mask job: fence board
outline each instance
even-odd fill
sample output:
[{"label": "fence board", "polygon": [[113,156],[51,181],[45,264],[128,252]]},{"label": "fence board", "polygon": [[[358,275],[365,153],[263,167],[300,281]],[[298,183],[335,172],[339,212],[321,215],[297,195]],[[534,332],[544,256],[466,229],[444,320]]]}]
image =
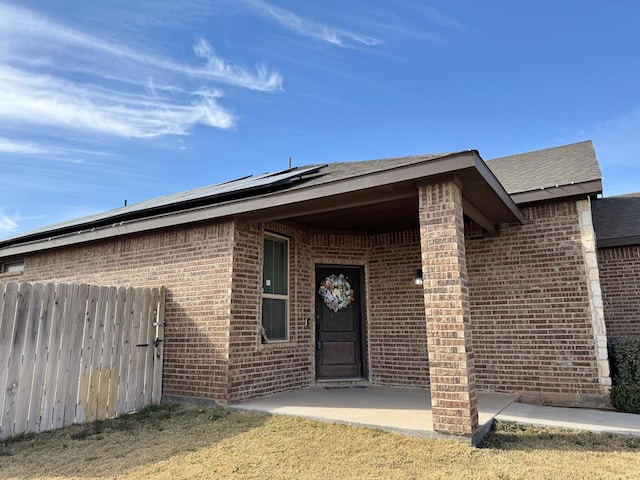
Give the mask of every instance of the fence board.
[{"label": "fence board", "polygon": [[64,315],[65,304],[67,301],[68,285],[64,284],[56,285],[54,297],[54,304],[52,312],[51,331],[48,347],[48,358],[47,362],[41,416],[41,430],[48,430],[54,428],[54,418],[56,389],[58,381],[58,372],[60,365],[61,346],[64,323],[63,319]]},{"label": "fence board", "polygon": [[132,411],[136,409],[136,397],[135,392],[139,389],[137,372],[139,363],[139,353],[143,347],[139,347],[140,343],[140,334],[143,296],[142,292],[136,292],[133,307],[133,313],[131,319],[131,329],[129,341],[130,351],[128,375],[128,380],[127,397],[125,405],[126,411]]},{"label": "fence board", "polygon": [[22,380],[22,360],[25,338],[27,334],[28,321],[27,320],[32,288],[31,284],[21,284],[19,289],[16,307],[16,317],[24,320],[14,325],[11,347],[11,354],[8,364],[8,374],[6,386],[4,408],[0,430],[6,432],[11,436],[14,432],[14,428],[17,406],[18,394],[18,390]]},{"label": "fence board", "polygon": [[122,342],[120,354],[120,377],[116,410],[116,414],[120,415],[126,412],[128,385],[129,378],[128,377],[131,361],[131,336],[135,298],[135,290],[129,286],[126,291],[124,310],[124,325],[122,331]]},{"label": "fence board", "polygon": [[[163,329],[152,325],[164,316],[164,288],[98,287],[82,284],[49,284],[9,283],[0,287],[0,440],[26,432],[37,432],[135,411],[160,400],[162,346],[154,348],[155,334]],[[146,343],[148,347],[135,347]]]},{"label": "fence board", "polygon": [[118,289],[115,287],[110,287],[106,293],[107,297],[107,303],[104,315],[104,336],[102,353],[99,366],[100,370],[100,375],[98,389],[96,396],[97,405],[95,418],[100,420],[108,417],[108,406],[110,395],[110,383],[112,372],[112,363],[114,332],[114,326],[116,313],[118,294]]},{"label": "fence board", "polygon": [[7,400],[7,381],[9,377],[9,363],[11,356],[11,349],[13,334],[14,321],[16,310],[16,304],[18,296],[18,284],[10,284],[5,287],[3,298],[2,321],[0,325],[0,364],[0,438],[5,438],[11,435],[11,431],[5,431],[4,422],[5,401]]},{"label": "fence board", "polygon": [[35,358],[34,371],[28,417],[27,432],[37,432],[40,430],[41,418],[41,411],[43,402],[45,377],[47,369],[48,352],[47,351],[51,329],[51,325],[55,296],[55,284],[45,284],[43,288],[42,304],[38,327],[38,338]]},{"label": "fence board", "polygon": [[76,301],[73,303],[71,323],[71,337],[69,338],[71,345],[68,362],[69,366],[68,370],[69,380],[65,398],[65,409],[63,426],[68,426],[74,423],[77,404],[78,389],[82,351],[82,344],[85,324],[86,306],[89,290],[89,285],[83,284],[78,286]]},{"label": "fence board", "polygon": [[92,287],[96,292],[96,297],[94,313],[94,333],[91,360],[89,363],[89,380],[87,388],[87,392],[84,421],[91,422],[97,419],[98,398],[101,375],[100,365],[103,353],[106,322],[108,296],[110,289],[104,288]]},{"label": "fence board", "polygon": [[16,404],[27,409],[27,414],[15,414],[15,418],[14,431],[24,432],[28,431],[27,427],[34,373],[35,369],[38,335],[42,305],[43,285],[38,283],[33,285],[31,289],[26,320],[26,329],[21,366],[21,376],[18,384]]},{"label": "fence board", "polygon": [[[152,393],[152,404],[159,404],[161,400],[162,386],[163,345],[163,343],[159,343],[157,347],[154,348],[154,353],[153,357],[154,361]],[[165,288],[161,287],[159,291],[159,301],[156,303],[157,307],[156,324],[157,322],[156,333],[156,337],[162,340],[164,337],[165,300]]]},{"label": "fence board", "polygon": [[100,289],[95,286],[90,286],[86,306],[84,318],[84,333],[81,344],[81,351],[80,374],[79,383],[77,391],[77,403],[75,411],[75,423],[82,423],[86,421],[89,398],[89,390],[91,381],[93,356],[95,352],[97,329],[98,322],[96,316],[98,298]]},{"label": "fence board", "polygon": [[143,327],[145,340],[148,345],[142,353],[142,360],[144,367],[141,372],[141,379],[142,389],[138,389],[138,399],[139,405],[149,405],[151,402],[151,397],[150,390],[151,386],[150,381],[153,377],[153,357],[155,332],[152,324],[155,322],[154,305],[158,305],[153,303],[155,297],[152,288],[147,291],[145,291],[145,303],[143,307],[144,317],[144,322]]},{"label": "fence board", "polygon": [[52,423],[53,428],[60,428],[64,426],[65,409],[70,379],[70,371],[71,367],[69,363],[72,347],[73,312],[78,298],[79,285],[74,284],[70,284],[67,293],[67,297],[63,307],[62,324],[58,365]]},{"label": "fence board", "polygon": [[118,290],[116,305],[116,313],[114,321],[114,334],[110,372],[108,407],[107,416],[112,417],[118,414],[118,395],[120,383],[121,373],[120,363],[122,355],[122,344],[125,326],[125,315],[127,307],[126,303],[127,289],[121,286]]}]

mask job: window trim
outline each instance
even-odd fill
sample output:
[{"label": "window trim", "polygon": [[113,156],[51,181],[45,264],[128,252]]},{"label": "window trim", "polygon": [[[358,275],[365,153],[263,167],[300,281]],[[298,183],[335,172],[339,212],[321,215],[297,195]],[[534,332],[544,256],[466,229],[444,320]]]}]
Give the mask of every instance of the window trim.
[{"label": "window trim", "polygon": [[[290,280],[291,258],[290,248],[291,244],[289,237],[265,230],[263,234],[262,244],[263,248],[262,254],[261,291],[261,316],[260,320],[261,334],[261,340],[263,344],[276,344],[289,343],[291,334],[290,329],[290,296],[291,284]],[[265,240],[270,238],[280,240],[284,240],[286,244],[286,256],[287,260],[286,277],[287,295],[266,293],[264,291],[264,260],[265,256],[264,251],[264,246]],[[264,299],[277,299],[285,301],[285,338],[272,339],[268,338],[264,332],[263,326],[264,318]]]}]

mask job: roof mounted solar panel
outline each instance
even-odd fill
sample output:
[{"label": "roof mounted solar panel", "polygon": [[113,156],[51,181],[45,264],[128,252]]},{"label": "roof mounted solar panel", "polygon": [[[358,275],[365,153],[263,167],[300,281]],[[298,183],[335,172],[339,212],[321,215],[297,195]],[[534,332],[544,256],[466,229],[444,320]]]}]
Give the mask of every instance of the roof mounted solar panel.
[{"label": "roof mounted solar panel", "polygon": [[79,228],[86,228],[95,224],[108,224],[112,221],[116,223],[130,218],[143,216],[144,212],[152,213],[152,211],[177,209],[181,206],[206,201],[223,201],[227,198],[249,196],[271,188],[293,184],[302,180],[303,176],[317,173],[327,165],[315,165],[306,167],[297,167],[272,173],[245,177],[212,185],[200,187],[182,192],[159,197],[92,215],[60,223],[1,240],[0,245],[14,241],[20,238],[41,237]]}]

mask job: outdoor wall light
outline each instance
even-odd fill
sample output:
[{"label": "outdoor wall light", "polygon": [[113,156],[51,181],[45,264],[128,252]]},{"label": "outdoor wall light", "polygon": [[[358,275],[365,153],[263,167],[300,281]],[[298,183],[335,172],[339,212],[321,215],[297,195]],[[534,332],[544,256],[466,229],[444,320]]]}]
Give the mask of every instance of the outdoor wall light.
[{"label": "outdoor wall light", "polygon": [[423,274],[422,269],[418,269],[416,273],[416,275],[414,279],[414,284],[418,286],[423,285]]}]

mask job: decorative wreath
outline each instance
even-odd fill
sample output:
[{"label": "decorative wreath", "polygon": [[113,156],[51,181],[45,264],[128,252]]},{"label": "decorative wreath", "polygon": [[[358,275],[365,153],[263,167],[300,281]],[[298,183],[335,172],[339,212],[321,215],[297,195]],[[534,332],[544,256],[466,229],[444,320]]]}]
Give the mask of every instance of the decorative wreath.
[{"label": "decorative wreath", "polygon": [[337,312],[349,306],[355,299],[354,292],[346,278],[341,274],[338,276],[332,274],[322,281],[318,292],[323,299],[327,307],[335,312]]}]

